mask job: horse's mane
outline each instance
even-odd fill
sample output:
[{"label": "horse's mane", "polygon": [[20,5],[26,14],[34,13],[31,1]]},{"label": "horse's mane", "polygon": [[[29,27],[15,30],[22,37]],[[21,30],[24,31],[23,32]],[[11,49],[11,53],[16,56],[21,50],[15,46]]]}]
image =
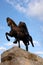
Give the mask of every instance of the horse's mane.
[{"label": "horse's mane", "polygon": [[11,20],[12,23],[17,26],[15,22],[15,20],[14,22],[11,18],[7,17],[7,21],[10,20]]}]

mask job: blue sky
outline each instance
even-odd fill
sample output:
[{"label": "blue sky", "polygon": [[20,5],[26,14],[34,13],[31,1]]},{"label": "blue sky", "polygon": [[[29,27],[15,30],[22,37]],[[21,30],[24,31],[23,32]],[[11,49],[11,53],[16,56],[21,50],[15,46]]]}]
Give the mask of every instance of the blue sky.
[{"label": "blue sky", "polygon": [[[17,24],[19,24],[20,21],[24,21],[26,24],[29,32],[33,39],[33,41],[35,46],[34,49],[31,45],[31,42],[29,46],[29,51],[38,55],[42,57],[43,57],[43,0],[0,0],[0,54],[4,51],[14,46],[18,46],[18,42],[16,45],[12,43],[14,40],[14,38],[8,37],[12,40],[10,42],[8,41],[7,40],[5,36],[5,33],[10,31],[10,29],[7,25],[6,18],[9,17],[13,19],[16,23]],[[21,43],[21,48],[25,49],[25,47],[23,43],[21,41],[20,45]]]}]

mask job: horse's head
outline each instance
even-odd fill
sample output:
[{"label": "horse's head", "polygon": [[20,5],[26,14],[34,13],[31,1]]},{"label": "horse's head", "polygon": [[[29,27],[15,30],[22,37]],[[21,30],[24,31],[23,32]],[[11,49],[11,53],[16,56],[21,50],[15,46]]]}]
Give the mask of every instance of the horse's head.
[{"label": "horse's head", "polygon": [[14,25],[12,26],[17,26],[13,20],[11,18],[7,17],[6,20],[7,20],[8,26]]},{"label": "horse's head", "polygon": [[11,27],[12,22],[11,18],[7,17],[7,19],[6,19],[9,27],[10,25]]}]

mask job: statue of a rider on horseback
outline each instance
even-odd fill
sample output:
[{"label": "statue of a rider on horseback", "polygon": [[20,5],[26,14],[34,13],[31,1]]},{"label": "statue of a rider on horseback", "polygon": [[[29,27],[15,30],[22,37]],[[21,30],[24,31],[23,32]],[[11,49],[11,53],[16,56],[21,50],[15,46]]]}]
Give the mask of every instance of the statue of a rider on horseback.
[{"label": "statue of a rider on horseback", "polygon": [[6,18],[8,26],[12,29],[11,30],[8,34],[8,32],[6,32],[6,37],[9,42],[10,40],[8,37],[8,36],[16,38],[14,39],[16,40],[12,43],[17,43],[18,42],[20,48],[20,40],[22,40],[26,47],[26,51],[28,51],[29,40],[34,48],[34,46],[32,38],[29,33],[26,25],[24,22],[20,22],[19,25],[16,25],[16,24],[11,18],[7,17],[7,20]]}]

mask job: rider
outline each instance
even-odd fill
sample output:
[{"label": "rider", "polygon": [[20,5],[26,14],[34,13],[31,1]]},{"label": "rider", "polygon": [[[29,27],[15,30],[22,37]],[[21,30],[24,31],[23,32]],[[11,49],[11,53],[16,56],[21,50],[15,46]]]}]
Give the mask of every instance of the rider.
[{"label": "rider", "polygon": [[[21,27],[21,32],[25,34],[27,40],[29,40],[29,34],[26,24],[23,22],[21,20],[18,26],[20,29]],[[17,38],[16,40],[12,43],[17,43]],[[28,44],[29,44],[29,43],[28,42]]]}]

